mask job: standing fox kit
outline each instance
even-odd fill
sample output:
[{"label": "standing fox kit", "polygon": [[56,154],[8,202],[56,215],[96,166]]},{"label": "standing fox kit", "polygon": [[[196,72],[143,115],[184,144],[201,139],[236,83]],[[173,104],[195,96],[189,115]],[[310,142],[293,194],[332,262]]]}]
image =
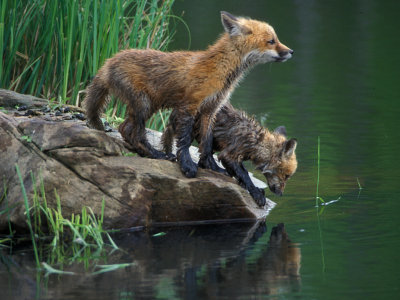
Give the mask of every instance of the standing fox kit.
[{"label": "standing fox kit", "polygon": [[[235,109],[228,103],[220,109],[217,115],[213,129],[213,150],[220,151],[218,158],[226,169],[230,176],[235,177],[242,186],[247,189],[259,206],[264,206],[266,202],[263,190],[256,187],[252,182],[247,171],[243,165],[243,161],[250,160],[263,174],[266,178],[269,189],[274,193],[281,196],[284,190],[287,181],[295,172],[297,168],[297,161],[295,151],[297,144],[297,139],[287,139],[285,127],[281,126],[277,128],[272,132],[262,126],[253,118],[249,117],[243,112]],[[172,112],[168,125],[164,132],[162,139],[164,150],[169,154],[172,150],[172,143],[175,132],[174,123],[175,111]],[[197,116],[194,131],[194,137],[200,141],[200,118]]]},{"label": "standing fox kit", "polygon": [[197,169],[189,154],[193,127],[196,114],[201,117],[200,165],[206,168],[216,169],[217,167],[212,157],[212,127],[215,116],[221,106],[227,102],[236,85],[246,71],[257,64],[271,62],[282,62],[292,57],[293,51],[280,42],[273,28],[266,23],[250,19],[234,16],[226,12],[221,12],[221,18],[225,33],[205,51],[180,51],[167,53],[154,50],[142,50],[132,49],[119,52],[113,57],[107,60],[87,89],[86,109],[89,126],[101,130],[105,130],[99,116],[105,104],[108,94],[113,94],[127,104],[127,119],[120,125],[119,130],[124,139],[131,144],[139,155],[154,158],[168,159],[167,155],[154,149],[145,138],[145,122],[157,109],[170,108],[176,110],[177,158],[182,172],[188,177],[195,177]]}]

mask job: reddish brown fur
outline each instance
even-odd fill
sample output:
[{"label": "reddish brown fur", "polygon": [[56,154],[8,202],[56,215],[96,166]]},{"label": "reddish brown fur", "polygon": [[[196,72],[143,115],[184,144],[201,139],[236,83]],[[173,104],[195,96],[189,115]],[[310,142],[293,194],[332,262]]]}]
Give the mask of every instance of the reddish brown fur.
[{"label": "reddish brown fur", "polygon": [[163,158],[162,154],[153,149],[147,142],[144,131],[144,123],[154,112],[161,108],[174,108],[179,116],[177,122],[179,146],[178,157],[183,172],[189,177],[195,176],[196,170],[188,155],[189,138],[195,114],[199,112],[202,119],[201,133],[203,138],[200,144],[202,156],[205,160],[211,155],[210,139],[213,119],[218,110],[229,98],[236,84],[249,68],[259,63],[274,61],[284,61],[292,56],[293,51],[280,43],[272,27],[265,23],[249,19],[235,17],[224,12],[220,15],[226,31],[215,44],[203,51],[186,52],[182,51],[167,53],[155,50],[141,50],[133,49],[122,51],[106,61],[87,90],[86,108],[89,125],[97,129],[103,129],[99,114],[104,105],[108,94],[114,94],[128,105],[128,117],[130,126],[125,125],[120,130],[124,138],[131,143],[140,155],[157,158]]}]

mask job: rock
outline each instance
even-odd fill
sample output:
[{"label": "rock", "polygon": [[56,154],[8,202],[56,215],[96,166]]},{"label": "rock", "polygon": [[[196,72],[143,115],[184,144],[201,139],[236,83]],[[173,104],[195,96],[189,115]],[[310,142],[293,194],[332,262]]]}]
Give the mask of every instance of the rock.
[{"label": "rock", "polygon": [[[49,104],[49,100],[39,98],[29,95],[20,94],[9,90],[0,89],[0,107],[7,108],[7,109],[12,108],[20,107],[24,106],[25,110],[28,109],[39,108],[44,109]],[[62,105],[66,108],[63,110],[68,109],[72,111],[83,113],[85,110],[80,107],[69,105]]]},{"label": "rock", "polygon": [[96,215],[100,215],[102,200],[105,199],[105,228],[124,228],[160,224],[233,221],[239,219],[264,219],[275,203],[267,199],[267,208],[259,208],[247,192],[238,185],[232,178],[207,170],[200,170],[196,178],[188,179],[182,175],[177,163],[167,161],[128,156],[129,150],[126,143],[103,132],[87,128],[83,122],[77,120],[71,121],[54,121],[38,117],[14,117],[0,112],[0,172],[2,181],[0,187],[0,212],[7,212],[0,215],[0,231],[8,231],[8,219],[16,229],[27,229],[25,212],[19,179],[16,172],[16,164],[20,169],[31,206],[34,192],[40,190],[41,183],[44,187],[46,199],[49,207],[56,207],[56,194],[60,197],[63,216],[68,219],[72,214],[80,214],[83,206],[90,207]]},{"label": "rock", "polygon": [[1,89],[0,90],[0,107],[10,108],[14,108],[18,106],[23,106],[26,108],[25,109],[44,106],[48,104],[48,101],[43,99],[38,98],[33,96],[20,94],[12,91]]}]

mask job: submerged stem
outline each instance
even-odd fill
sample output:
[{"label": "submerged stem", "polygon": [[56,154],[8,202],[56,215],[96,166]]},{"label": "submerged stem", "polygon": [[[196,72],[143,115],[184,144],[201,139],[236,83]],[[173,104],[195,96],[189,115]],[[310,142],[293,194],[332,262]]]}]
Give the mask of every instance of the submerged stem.
[{"label": "submerged stem", "polygon": [[320,138],[318,135],[317,152],[317,177],[316,194],[316,207],[320,206],[319,205],[319,186],[320,168]]}]

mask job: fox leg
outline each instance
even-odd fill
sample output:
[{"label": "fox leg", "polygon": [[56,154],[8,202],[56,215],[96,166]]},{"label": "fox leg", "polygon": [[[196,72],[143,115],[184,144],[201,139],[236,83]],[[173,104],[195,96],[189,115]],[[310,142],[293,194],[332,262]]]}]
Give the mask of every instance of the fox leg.
[{"label": "fox leg", "polygon": [[198,165],[203,168],[208,169],[222,173],[226,174],[226,171],[218,166],[213,157],[213,134],[212,130],[214,125],[214,119],[221,105],[221,101],[217,99],[206,99],[203,103],[200,108],[200,135],[201,139],[199,147],[201,153],[200,158]]},{"label": "fox leg", "polygon": [[140,138],[137,141],[136,139],[140,134],[138,130],[134,125],[134,123],[129,117],[120,125],[118,129],[124,139],[132,146],[134,151],[138,153],[140,156],[158,159],[175,160],[175,158],[173,155],[169,156],[164,153],[153,148],[150,143],[146,139]]},{"label": "fox leg", "polygon": [[222,156],[220,153],[220,158],[223,165],[231,176],[237,178],[239,184],[247,190],[255,201],[260,207],[264,206],[266,203],[265,195],[263,190],[256,187],[251,180],[247,171],[241,162],[240,163],[232,160],[226,157],[225,158],[222,152]]},{"label": "fox leg", "polygon": [[173,110],[169,118],[168,123],[163,133],[161,138],[161,142],[163,147],[163,151],[168,155],[175,158],[176,159],[175,155],[171,152],[173,152],[173,144],[176,130],[176,126],[177,110]]},{"label": "fox leg", "polygon": [[180,166],[182,172],[186,177],[190,178],[194,178],[197,173],[197,166],[192,160],[189,152],[189,148],[193,140],[192,133],[195,120],[191,114],[186,111],[180,111],[179,116],[175,120],[175,124],[177,140],[177,160]]},{"label": "fox leg", "polygon": [[[265,196],[265,192],[264,189],[256,187],[253,183],[246,168],[244,167],[243,162],[240,162],[240,166],[244,173],[248,178],[249,179],[248,182],[247,186],[252,185],[250,186],[254,186],[254,189],[258,189],[262,194],[264,196]],[[246,182],[245,184],[242,180],[241,186],[248,190],[249,190],[246,186]]]},{"label": "fox leg", "polygon": [[224,169],[218,166],[213,156],[213,151],[212,147],[213,143],[213,139],[212,130],[209,137],[206,136],[206,141],[205,139],[203,145],[203,150],[199,150],[201,151],[201,155],[198,164],[199,167],[206,169],[210,169],[219,173],[223,174],[228,175],[227,171]]},{"label": "fox leg", "polygon": [[151,114],[149,97],[144,93],[136,93],[134,92],[129,95],[123,94],[118,95],[128,103],[128,117],[119,127],[119,131],[121,135],[133,148],[140,156],[158,159],[169,159],[171,158],[164,153],[155,149],[148,141],[146,137],[145,123]]},{"label": "fox leg", "polygon": [[201,140],[199,145],[201,156],[200,154],[200,159],[198,163],[199,167],[206,169],[210,169],[214,171],[225,173],[225,170],[224,170],[218,166],[213,157],[213,153],[212,149],[213,141],[212,127],[209,129],[204,127],[212,126],[210,120],[206,120],[209,116],[201,116]]},{"label": "fox leg", "polygon": [[223,168],[219,167],[214,158],[213,155],[209,155],[211,156],[204,157],[200,157],[200,159],[198,163],[198,166],[204,169],[210,169],[217,172],[225,175],[229,175],[229,173]]}]

